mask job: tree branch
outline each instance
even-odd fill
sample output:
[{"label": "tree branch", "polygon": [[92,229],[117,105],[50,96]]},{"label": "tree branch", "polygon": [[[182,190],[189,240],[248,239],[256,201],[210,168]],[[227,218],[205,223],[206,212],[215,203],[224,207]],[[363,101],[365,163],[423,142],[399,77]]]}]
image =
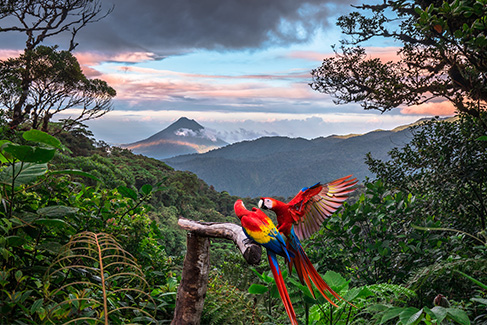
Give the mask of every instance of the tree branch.
[{"label": "tree branch", "polygon": [[248,240],[241,227],[241,226],[231,223],[202,222],[190,220],[185,218],[179,218],[178,225],[183,229],[193,232],[198,235],[205,237],[222,238],[232,240],[237,246],[247,262],[252,265],[260,264],[261,255],[262,251],[261,246]]},{"label": "tree branch", "polygon": [[232,223],[203,222],[180,218],[177,224],[182,228],[189,231],[187,235],[187,251],[183,266],[181,281],[177,291],[176,304],[172,325],[182,324],[193,325],[199,325],[200,323],[207,288],[210,265],[209,260],[210,237],[217,238],[224,238],[234,241],[249,264],[259,264],[262,251],[260,246],[247,239],[241,227]]}]

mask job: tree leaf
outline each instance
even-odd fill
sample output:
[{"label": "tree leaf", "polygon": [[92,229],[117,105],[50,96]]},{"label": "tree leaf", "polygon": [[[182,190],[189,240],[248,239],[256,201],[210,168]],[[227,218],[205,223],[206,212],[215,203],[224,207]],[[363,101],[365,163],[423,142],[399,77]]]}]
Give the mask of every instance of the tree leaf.
[{"label": "tree leaf", "polygon": [[323,277],[323,280],[333,289],[337,292],[339,292],[346,288],[348,289],[348,283],[339,273],[332,271],[327,271]]},{"label": "tree leaf", "polygon": [[63,220],[59,219],[54,219],[40,218],[42,219],[38,219],[34,222],[37,224],[44,225],[51,227],[58,228],[63,228],[72,234],[75,232],[74,228],[67,223]]},{"label": "tree leaf", "polygon": [[38,177],[44,175],[47,171],[47,163],[40,164],[30,163],[24,163],[18,162],[13,165],[7,167],[0,171],[0,183],[8,185],[12,185],[13,174],[15,175],[15,179],[14,188],[18,187],[25,184],[29,184],[37,180]]},{"label": "tree leaf", "polygon": [[146,196],[150,194],[153,188],[152,185],[148,184],[144,184],[139,190],[140,193]]},{"label": "tree leaf", "polygon": [[7,140],[0,140],[0,146],[1,150],[0,159],[0,163],[8,163],[10,158],[13,158],[9,154],[4,152],[3,150],[3,146],[8,143],[11,143],[11,141]]},{"label": "tree leaf", "polygon": [[463,272],[456,270],[454,270],[455,272],[460,274],[467,278],[468,279],[482,288],[486,290],[487,290],[487,285],[486,285],[483,283],[474,278]]},{"label": "tree leaf", "polygon": [[31,141],[45,144],[51,147],[63,150],[63,146],[60,141],[56,138],[42,131],[36,129],[32,129],[23,133],[23,138],[28,141]]},{"label": "tree leaf", "polygon": [[465,325],[470,325],[470,321],[466,312],[460,309],[456,308],[447,308],[446,310],[448,315],[455,321],[460,324]]},{"label": "tree leaf", "polygon": [[403,310],[399,316],[401,323],[405,325],[413,325],[418,324],[421,319],[421,317],[423,313],[423,309],[420,310],[414,307],[410,307]]},{"label": "tree leaf", "polygon": [[137,193],[133,190],[127,187],[123,186],[119,186],[117,189],[120,194],[124,197],[133,199],[134,201],[137,200]]},{"label": "tree leaf", "polygon": [[62,217],[67,215],[71,215],[77,213],[79,210],[79,208],[70,207],[66,206],[59,205],[57,206],[50,206],[38,209],[36,214],[47,217]]},{"label": "tree leaf", "polygon": [[40,309],[38,308],[42,307],[43,300],[42,298],[37,300],[32,304],[32,305],[30,309],[31,314],[37,313],[36,312]]},{"label": "tree leaf", "polygon": [[447,315],[447,311],[444,307],[438,306],[436,306],[430,310],[433,312],[437,319],[439,324],[444,320]]},{"label": "tree leaf", "polygon": [[481,298],[472,298],[469,300],[483,304],[487,306],[487,299]]},{"label": "tree leaf", "polygon": [[25,238],[18,236],[15,235],[11,236],[5,237],[7,244],[12,247],[17,247],[22,245],[26,242]]},{"label": "tree leaf", "polygon": [[253,284],[248,288],[248,292],[252,294],[262,294],[268,292],[268,290],[269,290],[267,286],[259,284]]},{"label": "tree leaf", "polygon": [[271,297],[276,298],[280,298],[280,296],[276,283],[274,282],[271,286],[270,293]]},{"label": "tree leaf", "polygon": [[398,307],[392,307],[383,313],[381,320],[379,324],[383,324],[389,320],[399,316],[404,310],[404,308]]},{"label": "tree leaf", "polygon": [[22,162],[41,163],[46,163],[50,161],[54,156],[56,149],[50,149],[38,147],[29,146],[25,145],[19,145],[14,143],[10,143],[3,147],[3,151],[11,155],[15,158]]}]

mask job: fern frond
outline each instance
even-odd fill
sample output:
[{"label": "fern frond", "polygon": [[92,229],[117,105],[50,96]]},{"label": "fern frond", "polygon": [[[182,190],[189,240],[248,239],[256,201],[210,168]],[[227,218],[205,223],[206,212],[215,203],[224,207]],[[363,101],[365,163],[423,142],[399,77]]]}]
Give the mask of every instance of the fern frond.
[{"label": "fern frond", "polygon": [[[142,271],[131,254],[124,250],[111,235],[101,233],[83,232],[72,237],[71,239],[48,269],[45,278],[45,291],[46,297],[51,303],[48,313],[48,320],[54,323],[92,323],[97,324],[130,323],[132,319],[144,320],[144,323],[153,322],[156,311],[156,305],[151,296],[147,293],[149,286]],[[145,308],[150,305],[154,314],[149,313]]]},{"label": "fern frond", "polygon": [[480,270],[485,270],[487,267],[487,259],[480,259],[476,258],[466,259],[463,258],[452,261],[439,262],[430,266],[422,268],[416,271],[407,282],[407,286],[417,290],[417,289],[421,288],[424,284],[433,282],[442,276],[446,274],[452,274],[453,271],[460,271],[468,273],[474,272],[478,272]]}]

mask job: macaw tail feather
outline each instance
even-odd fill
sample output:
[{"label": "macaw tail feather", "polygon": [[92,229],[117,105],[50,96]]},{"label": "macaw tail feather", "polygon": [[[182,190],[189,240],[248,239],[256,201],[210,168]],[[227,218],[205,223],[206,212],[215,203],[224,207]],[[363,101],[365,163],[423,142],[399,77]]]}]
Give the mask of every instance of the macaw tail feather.
[{"label": "macaw tail feather", "polygon": [[277,288],[286,311],[290,320],[293,325],[298,325],[297,319],[286,287],[278,264],[276,255],[274,253],[268,252],[268,257],[269,263]]},{"label": "macaw tail feather", "polygon": [[294,265],[299,278],[302,284],[307,286],[314,298],[315,296],[311,283],[312,281],[322,296],[334,306],[338,307],[336,303],[332,301],[330,297],[325,293],[327,292],[337,299],[342,300],[355,307],[354,305],[344,299],[333,290],[322,278],[311,263],[294,232],[292,232],[291,236],[292,240],[288,241],[287,249],[295,256],[292,262]]}]

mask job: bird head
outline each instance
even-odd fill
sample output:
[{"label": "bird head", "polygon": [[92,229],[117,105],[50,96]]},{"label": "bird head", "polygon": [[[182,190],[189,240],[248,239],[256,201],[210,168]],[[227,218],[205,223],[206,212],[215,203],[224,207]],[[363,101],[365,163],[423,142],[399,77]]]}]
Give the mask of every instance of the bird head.
[{"label": "bird head", "polygon": [[240,219],[248,212],[242,200],[237,200],[234,205],[234,210],[238,218]]},{"label": "bird head", "polygon": [[265,210],[267,209],[272,210],[275,205],[275,200],[270,198],[261,198],[258,203],[258,207]]}]

